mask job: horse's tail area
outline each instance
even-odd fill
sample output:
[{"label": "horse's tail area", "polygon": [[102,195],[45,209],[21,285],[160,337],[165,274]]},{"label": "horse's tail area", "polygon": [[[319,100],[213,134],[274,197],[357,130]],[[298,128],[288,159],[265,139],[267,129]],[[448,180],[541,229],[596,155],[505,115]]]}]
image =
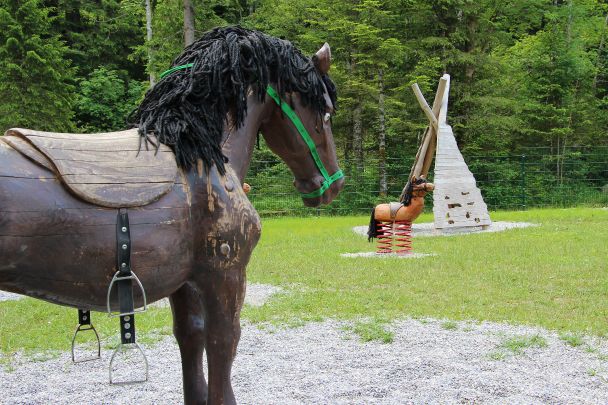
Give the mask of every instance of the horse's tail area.
[{"label": "horse's tail area", "polygon": [[368,237],[368,241],[370,242],[375,238],[377,238],[378,234],[377,232],[378,228],[378,222],[375,218],[375,208],[372,208],[371,213],[370,222],[369,224],[367,233]]}]

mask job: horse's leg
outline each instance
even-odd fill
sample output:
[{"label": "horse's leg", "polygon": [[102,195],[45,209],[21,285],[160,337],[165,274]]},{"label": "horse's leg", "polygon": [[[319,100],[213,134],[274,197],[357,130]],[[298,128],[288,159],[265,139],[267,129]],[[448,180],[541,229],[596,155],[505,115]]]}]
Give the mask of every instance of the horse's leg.
[{"label": "horse's leg", "polygon": [[186,283],[170,297],[174,325],[173,330],[180,349],[182,363],[183,379],[184,403],[188,405],[193,404],[207,404],[207,398],[208,388],[205,380],[202,359],[205,341],[205,323],[203,309],[203,304],[199,290],[193,285]]},{"label": "horse's leg", "polygon": [[241,264],[234,264],[228,268],[214,269],[205,272],[198,284],[203,293],[204,304],[207,324],[207,335],[206,346],[209,374],[209,405],[223,404],[228,405],[236,404],[231,383],[231,370],[240,336],[240,311],[242,307],[245,293],[245,266]]}]

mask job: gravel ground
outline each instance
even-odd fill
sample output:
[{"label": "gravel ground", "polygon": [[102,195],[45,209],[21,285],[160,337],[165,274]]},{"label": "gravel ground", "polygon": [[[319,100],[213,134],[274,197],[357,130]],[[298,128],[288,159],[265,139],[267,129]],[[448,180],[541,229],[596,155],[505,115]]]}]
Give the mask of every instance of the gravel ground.
[{"label": "gravel ground", "polygon": [[[261,306],[274,294],[281,291],[281,288],[273,285],[254,283],[248,283],[246,289],[245,305]],[[153,307],[158,307],[162,308],[171,306],[170,305],[168,297],[150,304]],[[2,299],[2,293],[0,290],[0,302]]]},{"label": "gravel ground", "polygon": [[382,254],[374,252],[359,252],[357,253],[345,253],[341,254],[341,257],[345,257],[352,258],[356,257],[375,258],[383,259],[390,258],[407,259],[420,258],[432,256],[436,256],[436,254],[431,254],[419,253],[415,252],[406,254],[386,253],[382,253]]},{"label": "gravel ground", "polygon": [[[481,227],[464,228],[464,227],[441,231],[434,228],[434,223],[416,223],[412,224],[412,233],[414,237],[450,236],[474,233],[486,233],[499,232],[511,229],[520,228],[524,228],[534,226],[539,226],[539,224],[524,222],[516,222],[496,221],[485,229],[481,229]],[[358,226],[353,228],[354,232],[363,236],[367,236],[368,226]]]},{"label": "gravel ground", "polygon": [[[447,323],[435,320],[405,320],[393,324],[394,340],[391,344],[363,343],[345,328],[347,324],[336,322],[312,323],[296,329],[263,330],[245,324],[233,372],[233,383],[238,402],[242,404],[393,404],[416,403],[432,404],[457,403],[608,403],[607,362],[599,353],[608,353],[608,342],[587,338],[594,352],[585,349],[586,345],[575,348],[568,346],[554,334],[541,329],[490,323]],[[167,338],[152,347],[146,347],[151,369],[149,382],[141,385],[111,386],[107,383],[108,352],[104,352],[102,361],[72,365],[67,353],[56,359],[36,362],[18,357],[13,371],[0,370],[0,403],[5,404],[129,404],[180,404],[182,399],[179,352],[173,338]],[[540,334],[548,345],[542,348],[529,348],[519,355],[499,347],[508,337]],[[503,353],[500,360],[493,360],[497,353]]]},{"label": "gravel ground", "polygon": [[18,294],[11,293],[2,291],[0,291],[0,302],[2,301],[17,300],[23,298],[23,296]]}]

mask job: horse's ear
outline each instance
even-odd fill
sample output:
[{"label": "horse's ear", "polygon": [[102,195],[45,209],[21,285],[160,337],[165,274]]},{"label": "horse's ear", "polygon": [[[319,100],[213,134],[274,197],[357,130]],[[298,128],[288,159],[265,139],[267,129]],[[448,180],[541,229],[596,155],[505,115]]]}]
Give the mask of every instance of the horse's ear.
[{"label": "horse's ear", "polygon": [[325,43],[315,54],[312,59],[315,66],[319,71],[319,72],[323,74],[327,74],[330,68],[331,60],[331,52],[329,44]]}]

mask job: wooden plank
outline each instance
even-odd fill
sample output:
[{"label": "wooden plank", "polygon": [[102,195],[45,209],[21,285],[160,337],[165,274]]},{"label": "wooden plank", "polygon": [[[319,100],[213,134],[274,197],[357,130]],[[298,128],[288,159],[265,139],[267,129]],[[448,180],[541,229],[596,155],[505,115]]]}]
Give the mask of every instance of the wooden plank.
[{"label": "wooden plank", "polygon": [[127,185],[133,189],[140,187],[142,188],[149,187],[154,184],[162,183],[171,185],[175,183],[174,179],[158,176],[123,176],[118,181],[116,177],[109,175],[98,175],[94,174],[90,175],[69,175],[61,176],[62,180],[69,185],[86,184],[95,185],[93,184],[104,185]]},{"label": "wooden plank", "polygon": [[[61,296],[64,304],[87,303],[87,309],[92,304],[102,309],[104,304],[109,282],[115,270],[115,251],[107,248],[115,243],[115,224],[88,233],[48,236],[14,237],[0,236],[0,248],[5,254],[5,263],[13,263],[19,271],[18,278],[19,284],[43,296],[46,292],[54,293],[55,298]],[[146,288],[146,293],[152,296],[169,294],[182,284],[187,275],[192,258],[192,238],[189,234],[189,225],[185,222],[177,222],[172,224],[159,225],[155,224],[131,226],[133,265],[138,276]],[[115,211],[108,214],[115,218]],[[45,298],[53,299],[52,293]],[[64,288],[63,294],[56,294]],[[24,254],[23,251],[36,254]]]},{"label": "wooden plank", "polygon": [[447,119],[448,101],[450,86],[450,76],[445,73],[441,80],[445,80],[445,89],[442,95],[441,103],[438,117],[439,125],[447,125]]},{"label": "wooden plank", "polygon": [[[140,150],[140,137],[135,133],[124,136],[115,138],[93,137],[83,139],[79,138],[54,138],[46,136],[29,135],[25,136],[40,149],[51,149],[93,151],[131,151],[150,152],[154,153],[155,147],[150,144],[147,151],[142,141]],[[170,151],[170,148],[165,145],[161,144],[158,151]]]},{"label": "wooden plank", "polygon": [[435,130],[431,127],[427,127],[424,138],[419,151],[419,155],[416,160],[411,178],[415,177],[416,178],[420,178],[425,161],[424,158],[428,154],[429,146],[431,143],[431,139],[435,137]]},{"label": "wooden plank", "polygon": [[[43,150],[54,149],[59,149],[65,151],[88,151],[92,152],[99,151],[134,151],[136,152],[140,150],[138,140],[132,139],[127,141],[121,140],[95,141],[86,142],[73,140],[44,138],[40,137],[30,136],[28,138],[38,147]],[[120,146],[116,145],[119,141]]]},{"label": "wooden plank", "polygon": [[424,158],[424,162],[421,169],[421,176],[427,178],[435,153],[437,145],[437,131],[432,131],[434,132],[433,136],[430,141],[427,151]]},{"label": "wooden plank", "polygon": [[[440,135],[439,128],[435,130],[434,136],[431,140],[425,154],[423,158],[423,164],[421,168],[421,176],[427,177],[434,157],[436,153],[437,143],[437,139]],[[441,101],[443,98],[446,91],[447,81],[445,76],[440,79],[434,100],[432,110],[433,116],[438,117],[439,115],[441,105]]]},{"label": "wooden plank", "polygon": [[0,139],[3,141],[14,149],[18,151],[31,160],[51,171],[55,173],[55,168],[44,154],[43,154],[38,150],[30,143],[26,140],[20,137],[14,136],[5,136]]},{"label": "wooden plank", "polygon": [[159,163],[165,159],[174,159],[172,151],[159,151],[158,155],[153,152],[147,152],[143,151],[138,154],[137,151],[77,151],[66,151],[55,149],[52,152],[54,161],[66,160],[71,161],[92,162],[114,164],[120,162],[130,162],[135,165],[140,166],[139,162],[146,164],[153,162]]},{"label": "wooden plank", "polygon": [[128,184],[105,184],[102,186],[95,184],[71,184],[71,190],[79,196],[93,203],[108,207],[125,207],[145,205],[161,197],[173,187],[173,183],[152,183],[144,185],[146,187],[135,186]]},{"label": "wooden plank", "polygon": [[[51,179],[25,178],[19,178],[0,176],[0,213],[13,212],[45,212],[49,210],[49,203],[54,209],[73,210],[105,211],[109,209],[101,207],[81,198],[74,198],[70,193],[68,187],[55,178]],[[149,210],[182,207],[188,205],[188,197],[187,186],[176,182],[170,189],[170,193],[162,195],[160,199],[142,207],[130,208],[134,210],[144,209]],[[44,196],[44,198],[32,198],[33,195]],[[21,158],[30,165],[34,164]]]},{"label": "wooden plank", "polygon": [[128,137],[139,136],[137,130],[138,129],[130,129],[121,131],[100,133],[81,134],[71,133],[62,133],[50,132],[18,128],[13,128],[6,131],[5,135],[33,136],[60,139],[75,139],[86,140],[94,138],[117,139]]},{"label": "wooden plank", "polygon": [[175,177],[177,171],[174,165],[173,167],[167,165],[161,164],[157,161],[143,161],[138,164],[129,160],[118,161],[110,165],[106,162],[89,162],[76,160],[78,161],[55,161],[60,168],[63,175],[83,175],[87,174],[92,175],[96,174],[111,175],[116,177],[133,175],[135,173],[151,174],[155,176],[162,176],[168,179]]},{"label": "wooden plank", "polygon": [[[1,234],[7,236],[21,236],[25,237],[32,236],[32,229],[21,224],[36,224],[35,236],[60,235],[71,235],[84,233],[97,232],[101,229],[106,230],[116,226],[116,209],[108,209],[93,210],[87,209],[55,209],[51,206],[45,211],[3,211],[0,217],[0,224]],[[129,209],[130,225],[171,224],[187,221],[189,212],[188,208],[184,207],[153,209]]]},{"label": "wooden plank", "polygon": [[429,106],[424,97],[417,83],[415,83],[411,86],[418,102],[423,111],[429,120],[431,125],[437,130],[438,125],[438,121],[432,110]]},{"label": "wooden plank", "polygon": [[[446,89],[447,85],[447,79],[445,75],[440,78],[439,82],[435,96],[432,109],[434,116],[439,117],[439,113]],[[442,122],[438,120],[439,124]]]},{"label": "wooden plank", "polygon": [[[123,133],[113,133],[107,138],[95,138],[82,135],[46,133],[22,130],[24,131],[11,131],[25,142],[30,142],[44,155],[53,161],[63,181],[74,194],[91,203],[108,207],[118,207],[141,206],[158,199],[170,190],[179,179],[177,177],[178,171],[172,151],[162,144],[158,154],[153,150],[137,150],[140,139],[136,131],[127,131]],[[22,138],[24,132],[26,137]]]}]

